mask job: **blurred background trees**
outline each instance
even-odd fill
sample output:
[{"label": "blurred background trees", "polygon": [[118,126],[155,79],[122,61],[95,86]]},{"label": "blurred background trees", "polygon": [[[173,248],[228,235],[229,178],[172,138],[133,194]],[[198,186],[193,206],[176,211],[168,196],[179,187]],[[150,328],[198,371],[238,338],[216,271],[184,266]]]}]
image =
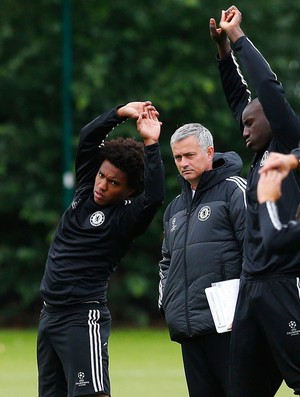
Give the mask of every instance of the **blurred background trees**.
[{"label": "blurred background trees", "polygon": [[[244,177],[252,156],[245,148],[237,127],[231,116],[221,89],[215,57],[216,49],[209,36],[209,17],[219,19],[221,11],[232,4],[217,0],[166,0],[159,2],[141,2],[137,0],[41,0],[34,2],[27,0],[2,0],[0,18],[0,83],[1,95],[0,120],[0,325],[35,325],[41,304],[38,292],[50,240],[65,205],[62,179],[65,156],[65,139],[63,125],[63,40],[64,24],[69,23],[72,30],[72,55],[70,68],[71,86],[71,135],[67,143],[73,158],[80,130],[86,123],[109,108],[133,100],[152,100],[159,111],[163,123],[161,141],[167,179],[167,195],[164,207],[158,214],[145,235],[137,239],[135,248],[123,261],[110,283],[109,304],[115,323],[145,325],[162,320],[157,311],[158,264],[162,239],[162,213],[169,201],[179,193],[176,177],[177,173],[169,148],[169,138],[177,127],[188,122],[201,122],[213,132],[217,151],[236,150],[244,160]],[[243,29],[265,56],[284,85],[286,94],[296,111],[300,112],[299,47],[300,3],[288,0],[239,0],[236,4],[243,13]],[[126,136],[136,136],[135,123],[130,121],[118,128],[117,133]],[[66,22],[62,16],[63,5],[70,7],[70,20]]]}]

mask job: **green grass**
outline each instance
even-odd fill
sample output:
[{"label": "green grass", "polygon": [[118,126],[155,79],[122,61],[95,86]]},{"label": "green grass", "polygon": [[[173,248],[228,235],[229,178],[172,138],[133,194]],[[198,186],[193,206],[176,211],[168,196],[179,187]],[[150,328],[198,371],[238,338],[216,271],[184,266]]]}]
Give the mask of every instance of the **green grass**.
[{"label": "green grass", "polygon": [[[188,397],[184,376],[179,345],[170,341],[167,330],[149,329],[121,330],[113,329],[110,341],[110,369],[113,397],[129,397],[136,396],[149,397],[156,393],[161,396]],[[36,336],[36,330],[0,330],[0,384],[1,396],[10,397],[20,396],[25,397],[37,397],[37,375],[35,350]],[[275,397],[293,397],[292,390],[283,385]]]}]

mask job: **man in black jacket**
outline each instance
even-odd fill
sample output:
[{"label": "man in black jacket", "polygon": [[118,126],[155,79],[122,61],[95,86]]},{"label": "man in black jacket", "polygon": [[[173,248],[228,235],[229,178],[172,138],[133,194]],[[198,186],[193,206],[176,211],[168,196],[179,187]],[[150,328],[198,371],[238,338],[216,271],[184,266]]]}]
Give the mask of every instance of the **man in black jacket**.
[{"label": "man in black jacket", "polygon": [[[297,146],[300,138],[300,120],[285,98],[282,86],[261,54],[245,35],[240,26],[242,15],[236,7],[232,6],[226,11],[222,11],[220,28],[217,28],[215,20],[210,19],[210,34],[218,45],[219,67],[223,88],[230,108],[242,131],[248,148],[252,149],[255,154],[247,180],[247,208],[244,250],[244,263],[231,340],[231,397],[263,397],[274,396],[284,377],[289,386],[300,393],[300,365],[290,371],[284,358],[289,343],[285,344],[286,339],[291,337],[289,324],[294,324],[295,318],[288,315],[289,290],[295,298],[299,294],[298,287],[299,268],[290,265],[294,262],[294,253],[287,251],[277,255],[271,255],[265,250],[259,219],[259,205],[257,199],[257,185],[259,178],[259,171],[271,152],[288,153]],[[285,193],[278,202],[278,210],[283,224],[293,219],[300,201],[299,176],[291,172],[284,181],[282,189]],[[251,100],[251,94],[240,70],[233,53],[237,55],[241,64],[253,85],[257,95],[257,99]],[[293,338],[293,343],[299,344],[300,333]],[[284,308],[278,304],[278,300],[275,295],[283,302],[287,302]]]},{"label": "man in black jacket", "polygon": [[238,176],[242,167],[242,161],[235,152],[222,153],[214,153],[213,140],[211,133],[199,123],[192,123],[181,126],[171,137],[171,148],[177,168],[180,174],[179,179],[182,191],[168,206],[164,215],[164,239],[162,249],[162,258],[159,264],[160,270],[159,306],[164,315],[172,340],[180,343],[188,388],[190,397],[228,397],[229,371],[229,354],[230,332],[217,333],[205,293],[206,288],[219,281],[239,278],[242,266],[242,250],[244,234],[245,204],[245,193],[246,181]]},{"label": "man in black jacket", "polygon": [[[160,123],[157,117],[158,113],[150,101],[129,103],[106,112],[82,129],[76,159],[76,189],[73,202],[63,215],[55,233],[50,247],[40,291],[44,304],[40,317],[37,348],[39,376],[39,397],[109,396],[110,390],[108,367],[108,341],[111,319],[106,303],[106,296],[109,278],[131,246],[135,237],[145,232],[164,198],[164,175],[158,140],[160,135]],[[128,118],[137,120],[137,128],[143,143],[130,138],[124,139],[120,138],[104,142],[105,137],[116,127]]]}]

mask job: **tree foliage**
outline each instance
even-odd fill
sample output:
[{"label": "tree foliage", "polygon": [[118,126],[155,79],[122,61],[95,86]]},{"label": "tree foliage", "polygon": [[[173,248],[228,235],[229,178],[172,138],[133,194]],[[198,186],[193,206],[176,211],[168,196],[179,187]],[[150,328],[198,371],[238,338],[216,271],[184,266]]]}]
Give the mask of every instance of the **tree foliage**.
[{"label": "tree foliage", "polygon": [[[70,144],[74,154],[80,129],[89,121],[107,109],[132,100],[151,100],[159,110],[163,124],[161,142],[167,177],[167,194],[165,206],[179,191],[176,179],[176,170],[169,150],[169,138],[177,127],[187,122],[197,121],[208,127],[214,134],[216,149],[220,151],[235,150],[245,159],[245,173],[252,155],[245,150],[237,127],[232,119],[221,89],[215,57],[216,49],[209,36],[208,25],[210,16],[219,19],[221,11],[231,5],[217,0],[210,2],[203,0],[165,0],[161,2],[142,2],[135,0],[76,0],[71,2],[72,22],[72,110],[73,139]],[[63,209],[62,167],[64,154],[62,140],[62,7],[64,0],[41,0],[37,2],[26,0],[2,0],[0,19],[0,84],[1,90],[0,125],[0,217],[1,221],[0,242],[0,321],[5,324],[22,322],[37,315],[40,305],[38,291],[50,240]],[[248,36],[264,54],[283,83],[288,98],[297,111],[300,107],[298,26],[300,17],[300,6],[297,2],[278,0],[252,1],[240,0],[237,5],[243,13],[243,27]],[[123,261],[116,274],[112,277],[109,296],[111,309],[116,320],[145,324],[159,317],[156,308],[159,258],[162,239],[162,208],[145,235],[137,239],[135,247]],[[134,123],[129,122],[112,133],[136,136]]]}]

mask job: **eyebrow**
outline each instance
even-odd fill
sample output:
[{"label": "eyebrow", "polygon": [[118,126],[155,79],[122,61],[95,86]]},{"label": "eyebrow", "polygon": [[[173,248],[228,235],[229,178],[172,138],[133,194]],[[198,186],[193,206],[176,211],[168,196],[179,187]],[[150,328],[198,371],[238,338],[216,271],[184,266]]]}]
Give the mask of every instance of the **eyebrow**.
[{"label": "eyebrow", "polygon": [[173,157],[177,157],[180,156],[180,157],[189,155],[196,154],[196,152],[194,151],[188,151],[190,152],[186,152],[181,154],[174,154]]},{"label": "eyebrow", "polygon": [[98,174],[102,174],[108,181],[117,183],[117,184],[121,185],[121,181],[120,180],[115,178],[116,177],[107,177],[105,174],[101,169],[101,167],[98,171]]}]

